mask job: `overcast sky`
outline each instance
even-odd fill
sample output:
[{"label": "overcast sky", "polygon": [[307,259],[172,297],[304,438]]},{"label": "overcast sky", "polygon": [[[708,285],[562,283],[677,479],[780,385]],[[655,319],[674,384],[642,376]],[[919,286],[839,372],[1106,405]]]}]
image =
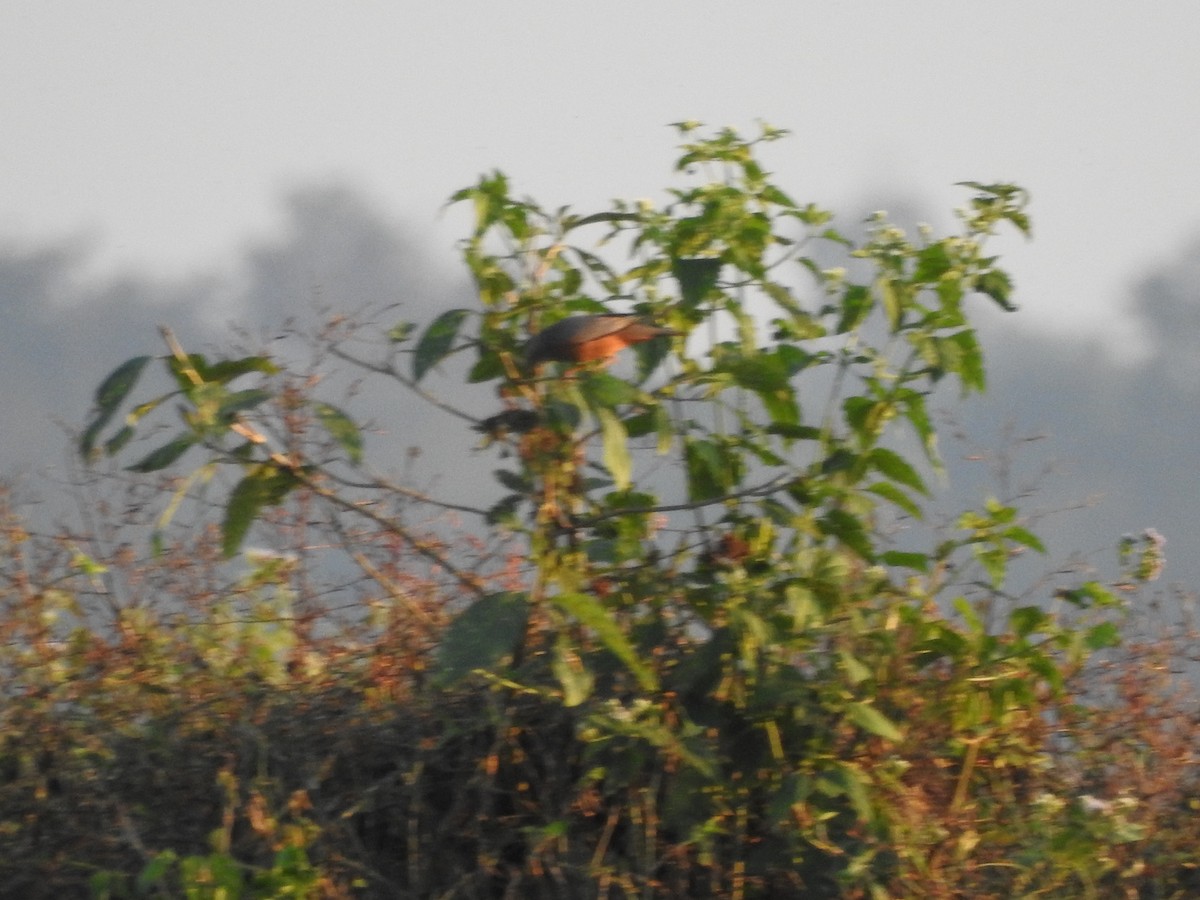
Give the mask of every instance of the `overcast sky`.
[{"label": "overcast sky", "polygon": [[[159,349],[150,306],[160,301],[175,326],[219,318],[282,316],[307,286],[333,304],[383,290],[411,291],[421,318],[464,301],[453,246],[466,230],[466,212],[444,211],[448,195],[493,167],[509,172],[519,193],[588,211],[614,197],[652,196],[670,183],[676,138],[668,123],[688,118],[753,131],[759,119],[794,132],[766,149],[766,162],[792,196],[853,214],[897,202],[942,217],[965,197],[956,180],[1015,180],[1033,193],[1034,241],[1006,238],[996,248],[1015,277],[1020,314],[1006,318],[992,372],[993,395],[972,422],[986,429],[1011,416],[1057,435],[1079,478],[1048,492],[1063,503],[1108,488],[1113,500],[1066,543],[1091,551],[1147,524],[1193,534],[1200,524],[1194,497],[1199,367],[1177,364],[1194,351],[1200,315],[1196,276],[1200,251],[1200,3],[1036,2],[685,3],[283,2],[0,2],[0,307],[5,313],[0,372],[9,391],[0,434],[0,462],[39,460],[49,439],[40,405],[77,424],[100,377],[125,356]],[[1129,378],[1112,364],[1118,357],[1139,366]],[[374,270],[354,268],[370,255]]]},{"label": "overcast sky", "polygon": [[4,2],[0,32],[0,123],[0,239],[20,241],[86,234],[95,241],[94,267],[176,274],[210,266],[238,242],[278,227],[280,190],[324,178],[346,179],[407,219],[449,269],[462,220],[440,213],[448,194],[494,166],[511,173],[520,189],[548,203],[587,204],[653,193],[666,183],[674,136],[665,123],[686,118],[748,128],[759,118],[796,133],[768,158],[792,195],[841,208],[894,198],[903,190],[932,210],[947,210],[963,197],[951,184],[960,180],[1016,180],[1033,192],[1036,241],[1005,243],[1029,326],[1114,335],[1131,282],[1155,258],[1172,255],[1200,225],[1200,149],[1196,89],[1200,81],[1200,3],[1126,3],[798,2],[419,3],[209,2]]}]

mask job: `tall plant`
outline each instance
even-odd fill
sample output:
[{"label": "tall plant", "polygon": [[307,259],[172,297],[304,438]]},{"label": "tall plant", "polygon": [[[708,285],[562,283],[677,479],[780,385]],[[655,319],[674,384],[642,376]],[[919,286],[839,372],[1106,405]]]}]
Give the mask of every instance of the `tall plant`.
[{"label": "tall plant", "polygon": [[[663,201],[616,202],[597,214],[547,208],[514,195],[504,174],[492,172],[453,198],[474,208],[474,224],[461,252],[478,290],[479,308],[447,310],[425,328],[397,322],[387,339],[410,354],[411,367],[387,372],[422,397],[430,374],[454,354],[470,356],[469,382],[495,385],[502,405],[483,423],[504,495],[484,515],[489,525],[525,540],[531,569],[520,589],[488,594],[461,564],[427,542],[412,545],[456,574],[471,601],[442,637],[436,690],[451,690],[470,679],[571,713],[576,798],[594,797],[606,824],[586,852],[588,876],[627,885],[673,885],[729,896],[786,889],[831,895],[929,879],[930,849],[947,838],[921,819],[921,804],[935,805],[977,839],[995,803],[1010,802],[1047,758],[1048,709],[1088,652],[1116,641],[1111,623],[1067,623],[1039,606],[1014,607],[1001,627],[988,629],[949,577],[964,560],[981,566],[989,590],[1000,591],[1013,553],[1043,548],[1014,510],[991,500],[926,550],[895,549],[881,526],[896,515],[921,518],[928,473],[941,467],[927,397],[945,379],[967,394],[985,389],[983,354],[969,312],[980,301],[1011,310],[1011,281],[987,246],[1002,226],[1029,234],[1025,192],[1013,185],[971,182],[953,234],[909,233],[878,214],[857,241],[834,229],[830,212],[790,197],[761,165],[759,151],[784,133],[767,127],[751,139],[727,129],[708,135],[691,122],[678,124],[682,181]],[[178,433],[131,467],[140,472],[175,466],[192,447],[204,449],[203,475],[224,464],[241,472],[224,510],[224,550],[233,554],[260,513],[299,491],[326,501],[338,516],[381,515],[346,494],[322,463],[276,441],[255,415],[273,395],[269,383],[235,389],[233,382],[275,371],[265,356],[211,362],[171,343],[165,362],[175,390],[135,406],[105,441],[150,357],[129,360],[101,386],[83,452],[120,452],[139,423],[170,398],[184,409]],[[613,367],[551,363],[531,370],[522,351],[528,338],[567,316],[633,312],[680,333],[639,346]],[[527,853],[544,866],[571,856],[557,839],[579,807],[542,811]],[[351,466],[360,462],[364,442],[348,415],[325,403],[302,398]],[[1113,605],[1113,595],[1092,582],[1062,593],[1074,608]],[[957,848],[960,867],[979,842]]]}]

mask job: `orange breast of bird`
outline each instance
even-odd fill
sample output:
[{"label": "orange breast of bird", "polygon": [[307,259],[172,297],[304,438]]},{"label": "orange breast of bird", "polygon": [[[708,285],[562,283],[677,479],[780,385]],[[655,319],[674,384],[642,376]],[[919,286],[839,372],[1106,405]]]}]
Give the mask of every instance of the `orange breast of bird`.
[{"label": "orange breast of bird", "polygon": [[573,345],[571,354],[576,362],[586,362],[594,360],[607,359],[616,356],[622,349],[634,343],[624,331],[586,340]]},{"label": "orange breast of bird", "polygon": [[552,360],[576,363],[598,360],[610,360],[626,347],[664,335],[678,335],[673,329],[660,327],[637,316],[628,314],[610,314],[569,317],[556,323],[533,337],[527,347],[527,361],[532,364]]}]

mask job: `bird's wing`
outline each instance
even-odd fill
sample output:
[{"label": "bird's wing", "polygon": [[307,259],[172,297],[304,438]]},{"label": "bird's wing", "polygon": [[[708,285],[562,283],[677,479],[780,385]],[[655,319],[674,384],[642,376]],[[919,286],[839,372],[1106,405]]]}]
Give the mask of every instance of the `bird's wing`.
[{"label": "bird's wing", "polygon": [[635,316],[617,315],[594,315],[575,319],[564,320],[574,325],[566,336],[567,342],[573,345],[577,345],[599,340],[623,332],[639,321]]}]

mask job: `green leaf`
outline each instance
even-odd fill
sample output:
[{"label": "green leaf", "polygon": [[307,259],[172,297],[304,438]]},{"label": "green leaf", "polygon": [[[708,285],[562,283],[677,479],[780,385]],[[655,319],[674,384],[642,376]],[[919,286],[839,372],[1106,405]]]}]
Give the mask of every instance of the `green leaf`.
[{"label": "green leaf", "polygon": [[975,281],[976,290],[991,298],[998,305],[1006,311],[1014,311],[1018,308],[1011,300],[1012,285],[1010,277],[1002,270],[993,269],[980,274]]},{"label": "green leaf", "polygon": [[479,599],[456,617],[443,634],[437,652],[435,669],[438,680],[444,684],[452,684],[478,669],[493,670],[513,655],[523,639],[529,615],[530,608],[527,596],[523,592],[506,591],[491,594]]},{"label": "green leaf", "polygon": [[1023,606],[1013,610],[1010,615],[1010,622],[1015,634],[1020,637],[1025,637],[1044,630],[1046,626],[1052,622],[1051,617],[1043,610],[1035,606]]},{"label": "green leaf", "polygon": [[658,679],[652,670],[645,665],[642,659],[600,600],[591,595],[579,593],[564,593],[551,598],[551,602],[593,631],[606,648],[621,660],[637,679],[640,687],[646,691],[655,691],[659,689]]},{"label": "green leaf", "polygon": [[878,471],[892,480],[925,494],[928,492],[921,476],[911,464],[896,452],[882,447],[875,447],[868,455],[869,464]]},{"label": "green leaf", "polygon": [[671,267],[672,273],[680,284],[683,309],[694,309],[700,305],[717,283],[722,265],[722,259],[715,257],[672,258]]},{"label": "green leaf", "polygon": [[489,349],[481,348],[480,355],[468,374],[467,381],[473,384],[489,381],[505,375],[505,369],[499,354]]},{"label": "green leaf", "polygon": [[553,673],[560,683],[563,693],[563,705],[569,708],[579,706],[591,696],[594,686],[595,678],[591,671],[583,665],[577,650],[561,635],[555,644],[555,651],[550,663]]},{"label": "green leaf", "polygon": [[819,440],[822,435],[822,430],[814,426],[807,426],[790,423],[773,422],[765,429],[767,433],[777,435],[789,440]]},{"label": "green leaf", "polygon": [[1121,645],[1122,640],[1119,627],[1114,622],[1102,622],[1088,629],[1085,641],[1088,648],[1093,651]]},{"label": "green leaf", "polygon": [[903,735],[898,726],[872,705],[860,702],[855,702],[848,705],[846,709],[846,717],[851,723],[868,732],[889,741],[898,742],[903,739]]},{"label": "green leaf", "polygon": [[131,426],[127,424],[120,429],[111,437],[105,442],[104,449],[106,455],[113,456],[125,446],[135,433],[135,429]]},{"label": "green leaf", "polygon": [[387,335],[388,340],[394,343],[401,343],[407,340],[418,327],[415,323],[404,321],[399,321],[388,330]]},{"label": "green leaf", "polygon": [[690,500],[699,501],[717,498],[727,494],[723,455],[713,442],[706,440],[687,439],[685,443],[685,457],[688,479],[688,495]]},{"label": "green leaf", "polygon": [[363,451],[363,438],[360,430],[350,417],[338,408],[323,402],[314,402],[312,406],[322,425],[346,453],[347,457],[353,465],[361,462]]},{"label": "green leaf", "polygon": [[846,287],[842,299],[842,312],[836,329],[837,333],[843,333],[856,329],[864,321],[871,311],[874,305],[874,300],[870,291],[867,287],[862,285],[853,284]]},{"label": "green leaf", "polygon": [[1055,595],[1078,607],[1083,609],[1095,607],[1100,608],[1122,606],[1122,600],[1115,594],[1098,582],[1092,581],[1084,583],[1075,589],[1061,589]]},{"label": "green leaf", "polygon": [[930,283],[936,281],[951,268],[952,262],[943,242],[938,242],[922,249],[917,256],[917,266],[911,278],[917,282]]},{"label": "green leaf", "polygon": [[789,389],[789,369],[776,353],[759,352],[751,356],[728,356],[721,358],[714,368],[717,371],[729,372],[738,386],[755,392],[785,390]]},{"label": "green leaf", "polygon": [[174,866],[178,859],[176,852],[172,850],[165,850],[158,853],[147,863],[138,877],[136,883],[139,890],[145,893],[150,893],[149,889],[156,886],[161,882]]},{"label": "green leaf", "polygon": [[532,484],[528,475],[502,469],[494,470],[494,474],[501,485],[514,492],[524,495],[528,495],[532,490]]},{"label": "green leaf", "polygon": [[238,413],[254,408],[271,398],[273,394],[269,391],[261,389],[249,389],[229,394],[220,404],[217,411],[217,419],[224,422],[231,422]]},{"label": "green leaf", "polygon": [[888,319],[889,329],[894,332],[900,328],[903,312],[903,305],[902,292],[893,280],[885,278],[879,278],[876,287],[879,292],[881,303]]},{"label": "green leaf", "polygon": [[1008,554],[1004,549],[990,545],[974,544],[973,549],[976,560],[980,563],[988,575],[993,587],[998,590],[1003,585],[1007,572]]},{"label": "green leaf", "polygon": [[838,659],[843,672],[849,684],[858,685],[870,677],[870,670],[867,666],[848,651],[843,649],[838,652]]},{"label": "green leaf", "polygon": [[1031,548],[1039,553],[1046,554],[1046,549],[1042,541],[1037,536],[1027,529],[1021,526],[1012,526],[1004,530],[1004,537],[1013,542]]},{"label": "green leaf", "polygon": [[930,559],[927,555],[915,552],[893,551],[888,551],[880,555],[880,561],[887,565],[907,568],[922,572],[928,572]]},{"label": "green leaf", "polygon": [[986,375],[983,363],[983,354],[974,331],[970,329],[964,329],[947,338],[959,348],[959,362],[956,370],[961,380],[964,392],[974,391],[981,392],[986,389]]},{"label": "green leaf", "polygon": [[564,232],[591,224],[603,223],[636,222],[640,220],[640,216],[635,213],[631,213],[611,211],[607,211],[580,217],[569,216],[564,222]]},{"label": "green leaf", "polygon": [[95,403],[100,410],[110,410],[118,405],[128,396],[151,357],[143,355],[127,360],[108,375],[97,389],[95,396]]},{"label": "green leaf", "polygon": [[107,424],[112,415],[111,411],[96,414],[95,418],[89,424],[81,436],[79,444],[80,455],[86,460],[91,460],[95,451],[95,445],[100,433]]},{"label": "green leaf", "polygon": [[845,795],[859,818],[864,821],[873,821],[877,816],[871,802],[871,792],[868,777],[852,762],[835,762],[831,771],[818,782],[824,782],[821,786],[835,795]]},{"label": "green leaf", "polygon": [[850,396],[842,404],[847,423],[859,439],[860,446],[867,447],[875,443],[894,412],[894,405],[888,401],[876,400],[861,396]]},{"label": "green leaf", "polygon": [[490,525],[501,525],[512,528],[518,527],[519,523],[517,516],[517,510],[527,497],[523,494],[510,494],[495,503],[486,511],[485,522]]},{"label": "green leaf", "polygon": [[189,433],[183,433],[164,445],[149,453],[139,461],[127,467],[128,471],[147,473],[163,469],[171,465],[183,455],[195,442],[195,436]]},{"label": "green leaf", "polygon": [[234,488],[227,503],[223,524],[223,551],[226,557],[231,557],[238,551],[251,525],[258,517],[263,508],[278,504],[300,482],[295,474],[274,464],[264,463],[254,467]]},{"label": "green leaf", "polygon": [[603,460],[606,468],[612,476],[616,487],[621,490],[627,489],[631,483],[632,471],[632,463],[629,451],[627,434],[621,421],[610,409],[598,408],[593,411],[601,426],[603,442]]},{"label": "green leaf", "polygon": [[194,355],[189,358],[203,381],[225,384],[243,375],[255,372],[266,374],[278,374],[279,367],[266,356],[255,356],[232,360],[221,360],[209,366],[202,356]]},{"label": "green leaf", "polygon": [[469,313],[466,309],[453,309],[442,314],[429,325],[416,346],[413,359],[413,377],[418,383],[429,370],[442,361],[450,352],[463,322]]},{"label": "green leaf", "polygon": [[865,560],[873,560],[874,550],[863,522],[857,517],[843,509],[835,508],[829,510],[817,523],[823,533],[837,539]]},{"label": "green leaf", "polygon": [[80,440],[80,453],[85,459],[91,456],[100,433],[135,386],[143,370],[152,357],[148,356],[138,356],[124,362],[109,374],[102,382],[95,392],[96,411]]},{"label": "green leaf", "polygon": [[843,447],[837,447],[821,462],[820,473],[825,476],[852,470],[859,462],[862,457]]},{"label": "green leaf", "polygon": [[914,518],[919,520],[923,518],[923,509],[916,503],[900,488],[889,482],[878,482],[871,485],[866,489],[870,492],[886,499],[902,509]]},{"label": "green leaf", "polygon": [[641,391],[626,381],[605,372],[593,372],[581,378],[580,389],[590,408],[596,410],[604,408],[611,409],[619,405],[635,403],[644,396]]},{"label": "green leaf", "polygon": [[916,391],[903,391],[900,396],[906,417],[920,438],[926,454],[927,461],[933,465],[937,471],[942,471],[942,464],[938,452],[937,435],[927,411],[924,396]]},{"label": "green leaf", "polygon": [[661,455],[666,455],[670,451],[676,435],[675,425],[666,408],[658,404],[653,410],[655,419],[657,439],[656,452]]}]

